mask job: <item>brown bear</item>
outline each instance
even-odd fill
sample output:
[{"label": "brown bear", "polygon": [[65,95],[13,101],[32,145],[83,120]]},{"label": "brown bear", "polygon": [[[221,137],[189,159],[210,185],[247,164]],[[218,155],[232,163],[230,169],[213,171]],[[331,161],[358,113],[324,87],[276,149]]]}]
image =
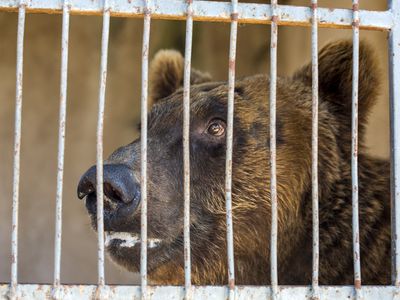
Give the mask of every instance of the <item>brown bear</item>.
[{"label": "brown bear", "polygon": [[[153,284],[180,284],[184,283],[183,234],[183,159],[182,140],[183,58],[177,51],[160,51],[150,65],[150,95],[153,102],[148,119],[148,273]],[[353,284],[351,156],[352,42],[339,41],[327,45],[319,53],[319,172],[320,284]],[[233,214],[235,275],[237,284],[255,285],[270,284],[270,247],[269,122],[269,78],[263,74],[237,79],[235,86],[234,134],[233,145]],[[212,82],[209,75],[193,70],[191,91],[190,155],[191,171],[191,212],[190,216],[192,279],[193,284],[227,284],[225,195],[224,188],[225,172],[227,102],[228,82]],[[278,257],[279,283],[285,285],[310,284],[312,267],[311,140],[311,65],[306,65],[290,77],[277,79],[277,173],[278,213]],[[372,50],[362,41],[360,47],[359,104],[360,145],[359,150],[359,207],[362,279],[364,284],[390,284],[390,167],[388,162],[369,157],[363,146],[363,135],[368,114],[375,101],[379,88],[379,75]],[[107,250],[113,261],[135,273],[140,269],[140,139],[116,150],[104,163],[104,216]],[[96,230],[96,169],[94,165],[83,176],[78,187],[79,198],[86,197],[86,206]]]}]

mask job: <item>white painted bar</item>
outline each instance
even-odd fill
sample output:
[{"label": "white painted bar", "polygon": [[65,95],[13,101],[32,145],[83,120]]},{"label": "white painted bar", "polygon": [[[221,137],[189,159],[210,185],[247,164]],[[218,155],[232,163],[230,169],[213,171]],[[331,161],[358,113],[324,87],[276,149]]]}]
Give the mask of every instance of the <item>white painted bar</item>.
[{"label": "white painted bar", "polygon": [[[193,1],[193,21],[220,22],[231,22],[231,2],[203,1]],[[186,0],[155,0],[152,4],[152,19],[171,19],[186,20],[187,7]],[[238,23],[259,23],[270,24],[272,16],[271,13],[271,6],[267,4],[260,4],[238,3]],[[351,9],[342,9],[318,8],[319,18],[318,27],[351,28],[353,20],[353,13]],[[312,11],[310,7],[279,5],[279,25],[304,26],[311,26]],[[394,17],[391,11],[373,11],[359,10],[360,24],[360,29],[383,30],[389,30],[394,24]],[[132,0],[130,1],[114,1],[111,7],[111,16],[136,17],[142,17],[145,9],[145,4],[143,0]],[[103,11],[103,0],[71,0],[71,14],[94,15],[102,15]],[[27,8],[27,12],[34,13],[62,13],[62,0],[30,0]],[[0,0],[0,10],[6,10],[17,11],[19,0]]]},{"label": "white painted bar", "polygon": [[[148,300],[183,300],[185,295],[184,286],[148,286]],[[79,299],[86,300],[93,299],[97,289],[97,285],[60,285],[61,295],[64,300],[72,300]],[[228,286],[192,286],[192,299],[223,300],[227,299],[229,291]],[[52,285],[21,284],[19,287],[19,300],[35,300],[50,299]],[[271,298],[271,290],[269,286],[235,286],[235,292],[236,300],[246,300],[250,299],[255,300],[263,300]],[[319,292],[321,299],[350,300],[355,299],[354,286],[319,286]],[[310,299],[312,295],[312,291],[311,286],[278,286],[279,300],[303,300]],[[392,286],[362,286],[363,300],[392,299],[396,291],[396,287]],[[141,290],[140,286],[132,286],[121,285],[117,286],[109,286],[109,299],[117,300],[130,299],[140,299],[141,294]],[[6,299],[10,287],[7,283],[0,286],[0,299]]]}]

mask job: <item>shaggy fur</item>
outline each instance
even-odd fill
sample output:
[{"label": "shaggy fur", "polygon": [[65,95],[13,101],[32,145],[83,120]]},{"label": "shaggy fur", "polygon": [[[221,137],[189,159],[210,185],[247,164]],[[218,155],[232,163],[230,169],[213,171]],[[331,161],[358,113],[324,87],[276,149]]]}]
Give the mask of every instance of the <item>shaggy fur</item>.
[{"label": "shaggy fur", "polygon": [[[320,284],[353,284],[351,169],[351,105],[352,44],[346,40],[329,44],[319,52],[319,162]],[[156,55],[151,67],[150,81],[153,104],[149,117],[148,150],[148,228],[149,236],[164,240],[159,248],[149,249],[149,276],[154,284],[182,284],[184,279],[183,271],[182,100],[183,57],[175,51],[165,51]],[[233,155],[233,221],[236,282],[240,284],[269,284],[270,221],[269,150],[269,79],[263,74],[236,80]],[[279,283],[285,285],[310,284],[312,267],[311,156],[311,66],[307,65],[288,78],[279,78],[277,86],[277,137],[278,249]],[[225,162],[225,134],[221,137],[210,135],[208,127],[216,122],[224,127],[227,111],[227,95],[228,87],[226,82],[209,82],[209,76],[193,70],[191,93],[191,222],[192,280],[194,284],[227,284],[225,200],[224,196]],[[364,284],[390,284],[390,216],[389,163],[368,156],[363,145],[363,135],[368,113],[375,102],[379,86],[379,75],[371,49],[364,43],[360,43],[359,112],[360,116],[359,179],[360,231],[362,279]],[[138,140],[114,152],[106,163],[128,165],[136,181],[140,178],[140,141]],[[122,248],[115,245],[108,248],[111,259],[131,271],[138,271],[140,247]],[[119,223],[105,223],[106,230],[140,232],[140,206],[134,213],[124,215],[117,211],[114,216]],[[92,221],[96,220],[95,211],[91,211]]]}]

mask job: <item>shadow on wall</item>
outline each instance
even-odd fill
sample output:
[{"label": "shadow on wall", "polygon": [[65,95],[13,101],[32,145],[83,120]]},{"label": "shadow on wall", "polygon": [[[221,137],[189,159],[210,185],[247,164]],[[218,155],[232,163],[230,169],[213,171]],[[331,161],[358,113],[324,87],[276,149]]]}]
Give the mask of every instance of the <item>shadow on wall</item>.
[{"label": "shadow on wall", "polygon": [[[54,221],[57,159],[61,16],[37,15],[28,15],[26,20],[23,113],[20,199],[19,282],[52,283],[54,252]],[[67,126],[64,192],[62,258],[62,271],[61,278],[63,283],[95,283],[97,278],[96,255],[96,235],[91,231],[83,203],[76,198],[76,185],[82,173],[95,162],[97,107],[101,30],[101,17],[72,16],[71,20],[70,39]],[[112,18],[111,28],[104,142],[104,156],[108,155],[117,147],[130,142],[138,136],[136,125],[140,117],[140,82],[142,19],[116,19]],[[15,54],[17,15],[13,13],[0,13],[0,139],[0,259],[0,282],[8,282],[10,277],[10,265],[6,262],[10,255],[11,207],[12,191],[12,165],[15,87]],[[208,71],[218,80],[226,80],[228,72],[229,24],[205,23],[196,22],[194,31],[193,66]],[[240,25],[238,43],[237,76],[242,76],[268,72],[269,61],[269,27],[261,25]],[[279,53],[278,72],[282,75],[289,74],[310,59],[310,28],[281,27],[279,31]],[[380,102],[371,115],[367,139],[370,152],[381,157],[388,157],[389,132],[387,86],[383,85]],[[151,43],[151,55],[161,48],[184,48],[185,22],[154,20],[152,24]],[[361,36],[376,45],[379,61],[383,70],[383,82],[387,83],[386,33],[362,31]],[[106,269],[106,279],[108,283],[138,283],[138,276],[121,270],[107,260]],[[351,30],[320,29],[320,46],[330,40],[351,36]],[[362,9],[385,9],[385,1],[365,0]],[[347,7],[349,1],[321,1],[320,6],[330,6]],[[308,5],[307,1],[291,1],[297,5]]]}]

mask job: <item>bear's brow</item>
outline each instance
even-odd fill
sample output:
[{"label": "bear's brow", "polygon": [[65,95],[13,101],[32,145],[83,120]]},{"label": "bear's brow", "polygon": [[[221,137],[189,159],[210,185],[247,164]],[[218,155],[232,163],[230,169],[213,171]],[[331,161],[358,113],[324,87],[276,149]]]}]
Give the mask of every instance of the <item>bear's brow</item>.
[{"label": "bear's brow", "polygon": [[201,98],[196,101],[193,101],[192,106],[191,104],[192,112],[195,114],[202,116],[212,115],[217,114],[221,114],[225,115],[226,113],[226,105],[218,95],[208,95],[207,97]]},{"label": "bear's brow", "polygon": [[214,82],[210,83],[205,83],[193,86],[193,89],[198,91],[199,92],[208,92],[223,85],[226,85],[226,82]]}]

